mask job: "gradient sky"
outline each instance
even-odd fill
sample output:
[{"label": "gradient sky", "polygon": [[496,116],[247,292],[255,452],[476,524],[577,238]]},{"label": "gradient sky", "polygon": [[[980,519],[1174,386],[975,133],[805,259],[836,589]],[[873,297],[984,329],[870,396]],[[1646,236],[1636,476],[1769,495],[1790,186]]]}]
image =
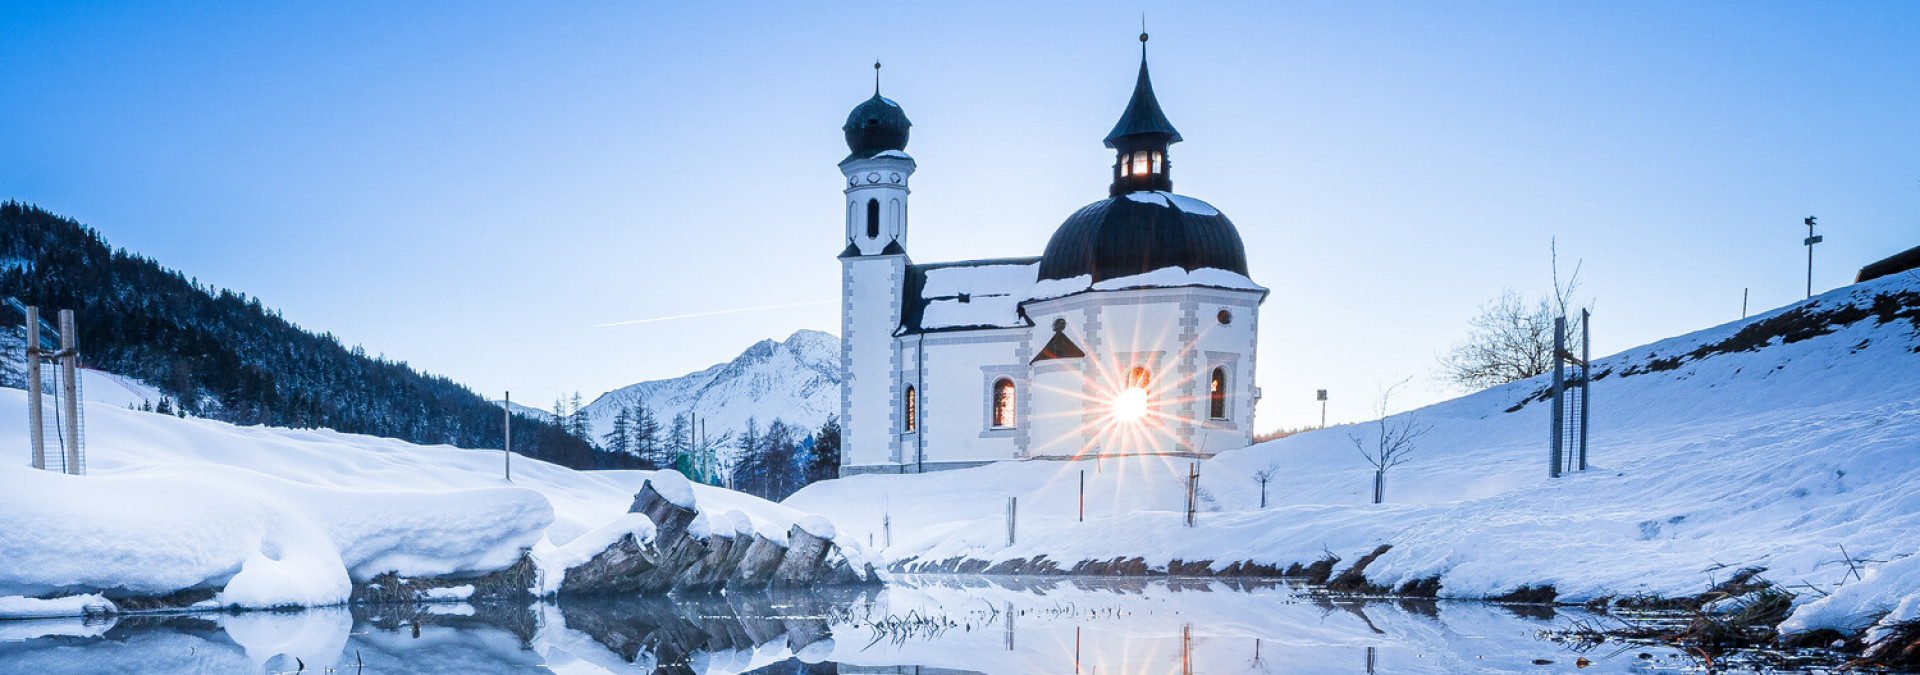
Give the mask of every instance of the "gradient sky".
[{"label": "gradient sky", "polygon": [[[1920,243],[1920,2],[1346,2],[1227,3],[524,3],[0,3],[0,197],[32,202],[95,227],[110,241],[209,283],[255,295],[302,326],[531,405],[697,370],[800,328],[837,331],[844,115],[872,91],[872,60],[886,61],[884,89],[916,123],[908,150],[918,160],[909,251],[917,262],[1039,254],[1056,226],[1076,208],[1105,196],[1111,158],[1100,142],[1123,108],[1137,65],[1140,12],[1148,13],[1156,92],[1187,141],[1174,147],[1175,189],[1219,206],[1241,228],[1254,280],[1274,289],[1263,308],[1261,429],[1317,422],[1314,388],[1332,389],[1332,421],[1366,419],[1378,386],[1414,376],[1395,409],[1451,396],[1434,378],[1436,355],[1461,337],[1475,308],[1508,287],[1534,294],[1550,288],[1549,242],[1557,238],[1563,270],[1580,260],[1600,354],[1737,319],[1744,287],[1757,311],[1800,299],[1805,288],[1804,215],[1821,217],[1815,290],[1847,284],[1859,266]],[[784,308],[614,327],[597,324],[773,305]]]}]

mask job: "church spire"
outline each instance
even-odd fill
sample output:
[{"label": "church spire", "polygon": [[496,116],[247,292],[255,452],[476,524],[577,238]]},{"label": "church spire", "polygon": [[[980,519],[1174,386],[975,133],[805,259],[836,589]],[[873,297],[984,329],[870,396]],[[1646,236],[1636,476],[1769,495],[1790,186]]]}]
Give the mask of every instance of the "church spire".
[{"label": "church spire", "polygon": [[1143,190],[1171,190],[1167,150],[1170,145],[1184,140],[1164,114],[1152,89],[1146,55],[1147,33],[1141,32],[1142,58],[1134,92],[1120,119],[1105,139],[1105,146],[1116,150],[1116,163],[1114,167],[1114,182],[1110,191],[1114,195]]}]

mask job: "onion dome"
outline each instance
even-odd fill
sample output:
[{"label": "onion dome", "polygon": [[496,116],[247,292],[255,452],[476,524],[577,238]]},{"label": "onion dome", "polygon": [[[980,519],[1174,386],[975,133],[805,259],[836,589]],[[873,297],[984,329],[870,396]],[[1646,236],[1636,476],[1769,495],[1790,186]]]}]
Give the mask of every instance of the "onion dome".
[{"label": "onion dome", "polygon": [[887,151],[903,151],[907,144],[911,123],[897,103],[880,95],[878,76],[880,64],[876,61],[875,92],[873,96],[853,109],[843,127],[845,137],[851,153],[847,160],[866,159]]},{"label": "onion dome", "polygon": [[1045,250],[1037,275],[1039,280],[1069,279],[1090,274],[1092,283],[1142,274],[1169,267],[1179,267],[1189,271],[1211,268],[1247,275],[1245,248],[1235,226],[1223,213],[1200,200],[1165,192],[1141,191],[1103,199],[1076,211],[1056,230]]}]

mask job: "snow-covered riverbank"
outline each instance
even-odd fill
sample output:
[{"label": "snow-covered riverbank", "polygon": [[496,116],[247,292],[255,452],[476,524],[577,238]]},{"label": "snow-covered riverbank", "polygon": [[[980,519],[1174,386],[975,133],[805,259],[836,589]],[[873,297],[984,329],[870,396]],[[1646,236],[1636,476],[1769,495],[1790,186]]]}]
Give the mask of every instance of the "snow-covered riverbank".
[{"label": "snow-covered riverbank", "polygon": [[[652,471],[581,472],[515,455],[511,483],[503,477],[503,453],[433,446],[320,430],[250,427],[129,410],[123,404],[89,403],[86,408],[89,475],[76,477],[32,469],[19,462],[0,462],[0,601],[0,614],[53,611],[30,598],[75,594],[160,596],[184,589],[217,589],[203,605],[258,607],[330,605],[347,601],[353,585],[388,571],[411,577],[471,576],[508,568],[530,550],[535,562],[566,563],[592,555],[564,546],[590,531],[603,538],[652,531],[645,518],[625,517],[635,494]],[[805,513],[725,489],[694,486],[700,511],[720,517],[738,510],[760,534],[781,541]],[[0,446],[26,453],[25,392],[0,388]],[[65,602],[62,612],[79,615],[82,602]],[[610,534],[603,528],[619,521],[628,531]]]},{"label": "snow-covered riverbank", "polygon": [[[1070,570],[1083,561],[1132,561],[1131,569],[1161,571],[1178,562],[1217,572],[1235,561],[1282,567],[1338,556],[1337,572],[1383,544],[1393,547],[1364,570],[1368,581],[1388,587],[1437,578],[1442,596],[1489,598],[1527,586],[1551,586],[1563,602],[1646,594],[1697,595],[1742,567],[1766,567],[1761,576],[1800,593],[1789,629],[1860,628],[1889,611],[1899,618],[1920,608],[1920,373],[1920,278],[1906,274],[1836,290],[1801,304],[1634,349],[1597,361],[1593,398],[1591,470],[1552,481],[1546,477],[1549,406],[1529,400],[1546,385],[1541,377],[1405,413],[1432,427],[1411,462],[1389,473],[1386,505],[1368,505],[1372,473],[1348,438],[1372,430],[1366,423],[1301,434],[1199,461],[1202,495],[1197,528],[1183,526],[1188,459],[1141,457],[1093,462],[1027,462],[916,476],[859,476],[809,486],[784,503],[826,515],[900,569],[944,568],[965,560],[974,568]],[[1018,497],[1017,542],[1007,545],[1007,498]],[[1255,471],[1276,469],[1263,510]],[[1083,472],[1087,519],[1077,520]]]}]

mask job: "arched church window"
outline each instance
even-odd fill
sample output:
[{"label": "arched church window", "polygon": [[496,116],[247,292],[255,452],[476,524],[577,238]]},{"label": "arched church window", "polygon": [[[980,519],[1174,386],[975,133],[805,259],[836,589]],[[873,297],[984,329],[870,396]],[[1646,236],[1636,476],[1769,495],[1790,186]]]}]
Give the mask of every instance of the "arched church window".
[{"label": "arched church window", "polygon": [[1210,418],[1217,420],[1227,420],[1226,379],[1225,367],[1214,368],[1209,381],[1209,410]]},{"label": "arched church window", "polygon": [[1140,389],[1144,390],[1148,388],[1151,382],[1151,378],[1149,372],[1145,368],[1136,366],[1130,369],[1127,374],[1124,383],[1124,388],[1133,389]]},{"label": "arched church window", "polygon": [[992,426],[1000,428],[1015,427],[1015,385],[1009,378],[1001,378],[994,382],[992,393]]},{"label": "arched church window", "polygon": [[905,391],[903,401],[903,431],[911,433],[917,431],[917,395],[914,386],[908,386]]},{"label": "arched church window", "polygon": [[880,233],[880,206],[877,199],[869,199],[867,203],[866,225],[867,235],[868,239],[877,239]]}]

